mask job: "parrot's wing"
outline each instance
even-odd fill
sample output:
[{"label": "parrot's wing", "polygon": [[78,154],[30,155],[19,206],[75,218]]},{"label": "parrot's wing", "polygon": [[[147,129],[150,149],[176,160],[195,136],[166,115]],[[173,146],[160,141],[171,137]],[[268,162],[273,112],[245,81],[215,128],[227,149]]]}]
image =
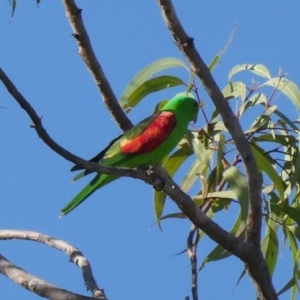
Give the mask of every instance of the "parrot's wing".
[{"label": "parrot's wing", "polygon": [[130,157],[150,152],[152,151],[162,144],[168,137],[176,126],[176,117],[172,112],[166,111],[161,111],[145,119],[129,130],[123,136],[118,139],[108,148],[100,162],[106,165],[118,165]]},{"label": "parrot's wing", "polygon": [[[103,157],[106,152],[117,140],[121,138],[124,134],[121,134],[121,135],[112,140],[105,149],[104,149],[94,157],[88,161],[98,163]],[[70,171],[72,172],[74,171],[83,170],[84,168],[78,165],[74,165],[71,169]],[[84,172],[88,172],[88,170],[86,170],[82,173],[85,173],[85,175],[90,174]]]},{"label": "parrot's wing", "polygon": [[[124,135],[122,134],[111,141],[105,149],[104,149],[94,157],[91,159],[89,161],[97,163],[101,160],[108,149],[119,139]],[[85,170],[81,172],[74,177],[73,177],[71,181],[74,182],[83,177],[92,173],[94,172],[89,170]],[[72,173],[74,171],[83,170],[84,168],[78,165],[74,165],[71,169]]]}]

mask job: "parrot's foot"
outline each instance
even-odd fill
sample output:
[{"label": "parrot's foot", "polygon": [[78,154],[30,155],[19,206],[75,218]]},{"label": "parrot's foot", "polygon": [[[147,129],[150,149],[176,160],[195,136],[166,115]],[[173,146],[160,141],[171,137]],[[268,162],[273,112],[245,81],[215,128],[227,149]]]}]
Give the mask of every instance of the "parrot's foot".
[{"label": "parrot's foot", "polygon": [[154,180],[153,185],[153,187],[156,191],[161,192],[162,192],[165,186],[165,182],[159,177],[158,177]]},{"label": "parrot's foot", "polygon": [[[164,189],[165,185],[165,183],[163,179],[161,178],[156,174],[155,178],[152,183],[153,187],[156,191],[162,191]],[[138,169],[146,172],[149,177],[152,176],[153,176],[154,170],[154,166],[148,165],[142,165],[138,167]]]},{"label": "parrot's foot", "polygon": [[[165,186],[165,182],[161,177],[157,175],[157,173],[154,174],[156,175],[152,183],[153,188],[157,191],[161,192],[164,188]],[[147,171],[148,175],[148,176],[152,176],[154,172],[153,167],[152,167]]]}]

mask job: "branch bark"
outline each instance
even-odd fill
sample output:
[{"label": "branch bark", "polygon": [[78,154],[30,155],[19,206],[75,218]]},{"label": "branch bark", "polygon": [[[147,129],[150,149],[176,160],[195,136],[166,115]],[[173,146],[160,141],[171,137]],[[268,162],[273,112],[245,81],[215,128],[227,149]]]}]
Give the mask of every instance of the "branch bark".
[{"label": "branch bark", "polygon": [[42,297],[45,297],[49,299],[62,300],[68,299],[73,300],[79,300],[98,299],[107,300],[104,291],[98,287],[92,273],[91,267],[88,261],[79,250],[64,241],[36,232],[31,231],[9,230],[0,230],[0,240],[20,239],[39,242],[62,251],[66,253],[70,257],[70,261],[79,266],[82,270],[83,277],[88,290],[92,292],[93,297],[87,297],[64,290],[52,285],[37,277],[28,273],[22,269],[9,262],[5,257],[0,254],[0,273],[14,281],[16,283]]},{"label": "branch bark", "polygon": [[[228,103],[224,98],[222,93],[213,78],[211,74],[194,45],[194,39],[188,36],[178,18],[174,7],[171,0],[157,0],[160,9],[167,27],[175,43],[179,49],[188,60],[194,73],[198,76],[201,81],[204,88],[212,100],[218,111],[222,117],[225,125],[231,135],[242,158],[247,173],[249,184],[249,211],[247,219],[246,234],[246,243],[252,245],[252,253],[245,261],[247,270],[252,278],[258,294],[261,299],[277,299],[276,293],[273,286],[267,267],[260,249],[261,229],[262,216],[261,207],[261,200],[262,178],[257,168],[255,160],[249,145],[238,120],[231,109]],[[256,258],[254,263],[253,256]]]},{"label": "branch bark", "polygon": [[114,119],[122,130],[125,131],[129,130],[132,126],[132,124],[123,110],[120,106],[112,89],[96,56],[94,52],[88,35],[83,22],[81,15],[82,10],[78,8],[73,0],[62,0],[66,13],[66,15],[70,23],[73,32],[72,36],[76,39],[78,46],[78,53],[81,57],[92,76],[102,96],[104,103]]}]

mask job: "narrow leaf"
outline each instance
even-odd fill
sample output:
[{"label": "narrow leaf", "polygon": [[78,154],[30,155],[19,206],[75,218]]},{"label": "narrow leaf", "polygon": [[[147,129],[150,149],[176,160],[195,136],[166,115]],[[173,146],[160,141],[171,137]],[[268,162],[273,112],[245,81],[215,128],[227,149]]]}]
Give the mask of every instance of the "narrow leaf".
[{"label": "narrow leaf", "polygon": [[248,186],[247,182],[245,178],[242,174],[236,167],[230,166],[229,168],[224,171],[223,175],[227,182],[239,201],[241,208],[241,222],[240,227],[238,231],[239,232],[243,231],[245,229],[247,216],[248,212],[249,200]]},{"label": "narrow leaf", "polygon": [[271,277],[273,273],[275,268],[278,256],[278,239],[275,231],[269,226],[267,226],[266,233],[261,243],[262,245],[262,251],[264,255],[268,268]]},{"label": "narrow leaf", "polygon": [[264,77],[270,79],[271,77],[270,73],[266,67],[264,65],[260,64],[241,64],[232,68],[228,76],[228,81],[230,82],[233,75],[234,75],[241,71],[247,70],[259,76]]},{"label": "narrow leaf", "polygon": [[263,152],[264,150],[259,147],[252,144],[250,144],[251,149],[256,161],[256,163],[260,170],[266,173],[271,180],[274,184],[277,190],[279,195],[280,201],[284,201],[284,185],[282,179],[277,173],[269,160],[265,155]]},{"label": "narrow leaf", "polygon": [[[296,208],[292,207],[285,206],[283,207],[279,205],[277,205],[278,209],[287,215],[298,224],[299,227],[300,225],[300,210]],[[271,205],[276,205],[274,204],[273,204]]]},{"label": "narrow leaf", "polygon": [[122,109],[129,110],[134,107],[144,98],[148,95],[152,93],[160,91],[168,88],[177,86],[182,85],[184,85],[184,82],[180,79],[176,77],[172,76],[160,76],[156,77],[146,81],[139,86],[134,90],[132,92],[128,97],[126,103],[127,104],[122,105]]},{"label": "narrow leaf", "polygon": [[134,76],[134,77],[124,91],[120,98],[120,104],[122,107],[126,106],[128,97],[141,85],[148,79],[156,73],[170,68],[179,67],[185,68],[188,72],[189,70],[185,64],[182,60],[175,58],[163,58],[152,63],[144,68]]},{"label": "narrow leaf", "polygon": [[[200,271],[204,268],[207,263],[213,261],[217,261],[228,257],[232,255],[232,253],[228,251],[218,244],[205,258],[200,265],[199,270]],[[237,236],[242,239],[243,239],[245,235],[245,231],[240,231],[241,225],[241,211],[240,211],[234,224],[230,231],[230,233]]]},{"label": "narrow leaf", "polygon": [[276,77],[269,80],[260,86],[268,85],[269,86],[275,87],[288,97],[296,107],[298,109],[300,109],[300,92],[296,84],[295,84],[291,81],[285,78],[281,77]]},{"label": "narrow leaf", "polygon": [[[171,177],[173,176],[182,164],[192,153],[188,145],[183,146],[183,147],[176,151],[164,161],[163,166]],[[160,230],[162,230],[160,222],[164,207],[166,198],[166,194],[163,193],[158,191],[154,190],[153,202],[155,217],[157,223]]]},{"label": "narrow leaf", "polygon": [[228,100],[234,98],[241,98],[243,102],[244,101],[246,93],[246,85],[242,82],[231,82],[225,86],[222,91],[224,98]]},{"label": "narrow leaf", "polygon": [[191,187],[194,183],[199,175],[202,171],[201,167],[202,165],[202,164],[197,158],[185,175],[180,185],[181,189],[185,192],[187,192]]},{"label": "narrow leaf", "polygon": [[196,135],[189,131],[187,131],[184,137],[190,147],[195,154],[197,158],[200,162],[206,166],[208,165],[209,161],[209,157],[211,153],[211,151],[206,150],[206,149],[199,139],[198,139]]}]

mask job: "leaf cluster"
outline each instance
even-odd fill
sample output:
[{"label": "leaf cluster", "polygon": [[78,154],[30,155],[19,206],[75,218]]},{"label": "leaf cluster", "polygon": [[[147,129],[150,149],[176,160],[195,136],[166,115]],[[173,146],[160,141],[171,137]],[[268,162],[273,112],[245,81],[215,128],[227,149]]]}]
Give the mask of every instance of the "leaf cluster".
[{"label": "leaf cluster", "polygon": [[[274,273],[281,247],[288,242],[294,268],[291,272],[291,278],[287,283],[278,293],[279,295],[290,289],[294,300],[298,288],[298,278],[300,271],[298,264],[299,257],[300,225],[300,210],[299,206],[300,182],[299,123],[296,113],[300,107],[300,92],[297,86],[280,70],[278,76],[272,77],[268,69],[260,64],[241,64],[232,68],[228,76],[228,83],[222,90],[224,97],[234,109],[236,116],[245,128],[244,133],[247,138],[259,169],[263,178],[263,188],[262,193],[264,204],[263,212],[265,233],[261,243],[262,250],[271,275]],[[149,94],[170,88],[181,86],[186,93],[191,93],[198,99],[205,124],[202,128],[196,128],[187,131],[185,137],[179,144],[176,150],[163,160],[163,166],[168,172],[170,176],[174,176],[183,165],[190,164],[188,170],[182,179],[180,186],[184,192],[194,193],[193,200],[211,218],[238,204],[239,210],[232,227],[227,229],[239,238],[244,239],[249,202],[249,194],[246,174],[240,156],[217,111],[213,109],[209,116],[205,102],[200,102],[199,87],[195,77],[183,61],[175,58],[164,58],[151,64],[139,72],[129,84],[120,98],[121,107],[129,112],[144,98]],[[154,191],[153,201],[156,220],[160,229],[162,220],[177,218],[185,219],[184,215],[179,211],[163,215],[166,197],[162,192]],[[200,265],[199,271],[209,262],[226,258],[232,254],[218,245],[208,254]],[[160,72],[166,73],[169,69],[181,67],[188,72],[188,82],[174,76],[156,74]],[[247,82],[233,80],[243,71],[247,71],[249,75],[259,79],[262,83],[254,80]],[[208,68],[212,71],[219,61],[219,56],[215,56]],[[201,242],[204,233],[200,231],[195,239],[195,243]],[[288,99],[292,109],[285,111]],[[165,99],[157,104],[156,110],[164,104]],[[240,279],[246,273],[242,272]]]}]

